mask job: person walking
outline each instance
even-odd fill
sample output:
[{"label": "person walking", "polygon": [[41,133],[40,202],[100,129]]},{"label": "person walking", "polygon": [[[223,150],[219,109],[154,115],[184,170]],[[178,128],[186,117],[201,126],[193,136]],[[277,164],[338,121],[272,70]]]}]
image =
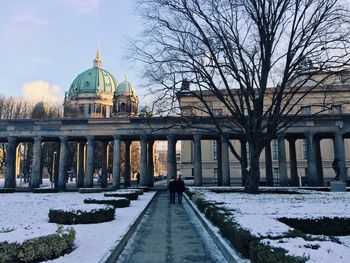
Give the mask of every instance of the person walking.
[{"label": "person walking", "polygon": [[172,178],[171,178],[168,184],[168,188],[170,195],[170,204],[175,204],[175,200],[176,186],[176,181],[174,177]]},{"label": "person walking", "polygon": [[181,177],[181,175],[179,175],[176,182],[176,191],[178,195],[178,203],[181,204],[182,204],[182,201],[183,193],[185,190],[185,184]]}]

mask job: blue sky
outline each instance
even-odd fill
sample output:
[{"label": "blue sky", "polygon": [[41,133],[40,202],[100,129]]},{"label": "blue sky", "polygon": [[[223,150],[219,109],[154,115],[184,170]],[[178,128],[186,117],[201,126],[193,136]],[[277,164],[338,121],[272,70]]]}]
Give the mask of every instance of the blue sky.
[{"label": "blue sky", "polygon": [[[78,74],[91,67],[96,53],[97,47],[100,46],[103,67],[115,76],[119,82],[124,81],[124,75],[128,74],[128,80],[137,87],[142,81],[138,72],[130,65],[125,62],[126,40],[131,37],[136,37],[142,32],[142,24],[140,19],[135,13],[135,0],[13,0],[9,1],[1,0],[0,6],[0,94],[8,96],[23,96],[31,98],[42,97],[62,100],[64,91],[68,90],[71,83]],[[137,89],[140,96],[142,91]]]}]

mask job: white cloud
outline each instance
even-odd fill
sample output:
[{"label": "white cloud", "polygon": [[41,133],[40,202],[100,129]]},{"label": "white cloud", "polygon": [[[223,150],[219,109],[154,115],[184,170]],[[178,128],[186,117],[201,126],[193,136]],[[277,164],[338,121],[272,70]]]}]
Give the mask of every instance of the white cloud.
[{"label": "white cloud", "polygon": [[102,1],[103,0],[64,0],[65,4],[70,7],[75,9],[78,13],[86,14],[95,12],[99,7]]},{"label": "white cloud", "polygon": [[42,100],[49,101],[59,102],[63,100],[62,95],[63,95],[59,86],[57,85],[51,85],[47,82],[42,80],[36,80],[34,81],[28,82],[23,84],[22,87],[22,96],[26,99],[34,101],[38,101]]}]

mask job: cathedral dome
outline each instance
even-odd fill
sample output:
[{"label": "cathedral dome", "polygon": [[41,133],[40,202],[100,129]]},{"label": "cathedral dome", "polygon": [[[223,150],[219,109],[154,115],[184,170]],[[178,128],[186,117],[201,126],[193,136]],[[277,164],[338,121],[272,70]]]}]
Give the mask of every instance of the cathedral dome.
[{"label": "cathedral dome", "polygon": [[118,95],[135,96],[136,96],[136,93],[135,88],[131,83],[126,80],[124,82],[120,83],[117,87],[115,94]]},{"label": "cathedral dome", "polygon": [[108,93],[113,94],[118,84],[117,80],[106,70],[102,69],[102,66],[99,49],[95,59],[93,68],[87,70],[81,73],[75,78],[70,87],[68,94],[68,96],[76,94],[85,93],[96,93],[94,94]]}]

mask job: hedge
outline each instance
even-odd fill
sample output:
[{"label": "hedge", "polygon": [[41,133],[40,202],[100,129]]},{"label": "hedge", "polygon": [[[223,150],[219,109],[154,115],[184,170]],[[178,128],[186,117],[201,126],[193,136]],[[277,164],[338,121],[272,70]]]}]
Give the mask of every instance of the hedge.
[{"label": "hedge", "polygon": [[[206,201],[201,195],[187,191],[186,193],[189,195],[191,200],[195,203],[198,208],[212,223],[218,227],[222,235],[230,241],[233,247],[239,251],[244,256],[251,259],[252,262],[263,262],[276,263],[285,262],[292,263],[307,262],[306,258],[290,256],[285,255],[287,251],[275,248],[271,249],[266,245],[262,244],[259,237],[252,235],[248,230],[244,229],[236,222],[234,220],[232,213],[219,205],[218,203]],[[282,253],[287,261],[282,261],[280,260]],[[263,257],[267,261],[260,261],[259,256]],[[275,255],[275,250],[278,253]]]},{"label": "hedge", "polygon": [[103,189],[101,188],[79,188],[79,193],[101,193]]},{"label": "hedge", "polygon": [[15,189],[13,188],[0,188],[0,193],[14,193],[15,191]]},{"label": "hedge", "polygon": [[[134,192],[138,194],[138,195],[142,195],[144,194],[144,190],[139,188],[129,188],[127,189],[123,189],[123,191],[128,192]],[[146,190],[145,192],[147,192]]]},{"label": "hedge", "polygon": [[21,243],[16,243],[0,242],[0,262],[4,263],[25,262],[35,262],[44,261],[57,258],[63,255],[72,251],[74,246],[75,232],[73,228],[65,229],[65,230],[60,226],[56,232],[56,233],[49,235],[35,238],[27,240]]},{"label": "hedge", "polygon": [[105,222],[114,220],[115,208],[112,206],[108,206],[106,205],[102,206],[98,205],[94,206],[88,205],[83,205],[79,207],[70,207],[58,209],[50,209],[48,214],[49,218],[49,222],[53,223],[64,224],[88,224]]},{"label": "hedge", "polygon": [[31,192],[36,193],[58,193],[58,189],[56,188],[35,188],[31,190],[33,191]]},{"label": "hedge", "polygon": [[102,204],[111,205],[115,207],[116,208],[121,208],[128,207],[130,204],[130,200],[126,198],[103,198],[99,199],[89,198],[88,199],[84,199],[84,203],[89,204]]},{"label": "hedge", "polygon": [[148,192],[149,191],[149,187],[147,186],[140,186],[137,188],[143,190],[143,192]]},{"label": "hedge", "polygon": [[129,199],[130,200],[137,200],[138,198],[138,194],[135,192],[130,192],[124,191],[126,192],[119,192],[105,193],[104,196],[107,197],[124,197]]},{"label": "hedge", "polygon": [[305,233],[310,234],[319,235],[342,236],[346,236],[350,235],[350,218],[342,218],[338,217],[330,218],[325,217],[321,218],[308,219],[294,218],[278,218],[279,221],[288,225]]}]

